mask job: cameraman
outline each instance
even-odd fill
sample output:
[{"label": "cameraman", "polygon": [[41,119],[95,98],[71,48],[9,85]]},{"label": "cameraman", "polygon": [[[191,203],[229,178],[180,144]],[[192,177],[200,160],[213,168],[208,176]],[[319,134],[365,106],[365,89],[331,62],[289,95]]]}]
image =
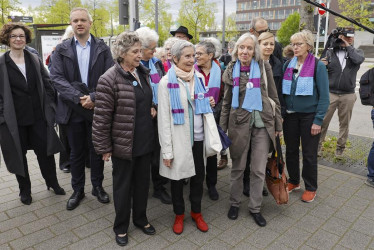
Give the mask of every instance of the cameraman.
[{"label": "cameraman", "polygon": [[323,121],[320,140],[319,142],[318,155],[321,155],[321,145],[325,138],[330,121],[336,109],[338,109],[339,125],[339,135],[335,156],[338,157],[342,156],[348,136],[349,130],[349,124],[351,119],[353,107],[357,97],[355,93],[356,81],[356,76],[361,64],[365,60],[364,55],[362,50],[356,49],[352,46],[354,39],[354,28],[350,27],[346,27],[344,28],[338,28],[332,32],[331,39],[331,45],[321,57],[321,61],[326,65],[328,71],[329,81],[330,103],[328,110]]}]

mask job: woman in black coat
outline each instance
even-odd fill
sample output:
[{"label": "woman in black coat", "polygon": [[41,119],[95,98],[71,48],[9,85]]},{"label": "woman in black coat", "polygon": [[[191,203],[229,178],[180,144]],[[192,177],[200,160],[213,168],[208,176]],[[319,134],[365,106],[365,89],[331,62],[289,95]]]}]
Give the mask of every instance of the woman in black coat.
[{"label": "woman in black coat", "polygon": [[21,202],[29,206],[32,202],[31,191],[31,186],[26,155],[28,149],[33,149],[36,155],[41,171],[42,175],[46,182],[47,188],[52,188],[57,195],[64,195],[65,191],[59,185],[56,174],[56,170],[54,154],[62,150],[61,144],[54,129],[55,104],[54,103],[55,92],[51,85],[49,76],[40,59],[35,55],[24,49],[26,45],[31,41],[31,32],[26,26],[18,24],[5,24],[0,32],[0,42],[9,46],[11,50],[0,56],[0,142],[5,163],[9,171],[15,174],[20,188],[20,192]]}]

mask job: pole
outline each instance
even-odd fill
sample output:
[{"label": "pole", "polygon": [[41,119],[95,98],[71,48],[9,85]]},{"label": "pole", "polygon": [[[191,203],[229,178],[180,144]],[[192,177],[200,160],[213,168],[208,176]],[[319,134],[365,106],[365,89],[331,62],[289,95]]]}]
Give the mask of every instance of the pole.
[{"label": "pole", "polygon": [[[324,44],[324,48],[326,48],[327,41],[328,37],[328,29],[329,25],[328,27],[329,19],[329,13],[328,10],[326,16],[325,31]],[[330,6],[330,0],[327,0],[327,8],[331,7]]]},{"label": "pole", "polygon": [[130,31],[134,31],[135,29],[135,19],[136,21],[135,16],[136,18],[135,13],[135,0],[129,0],[129,21]]},{"label": "pole", "polygon": [[[317,57],[318,54],[319,44],[320,30],[321,16],[318,12],[318,11],[317,9],[318,21],[317,28],[316,41],[315,56]],[[319,0],[319,3],[321,3],[321,0]]]},{"label": "pole", "polygon": [[155,30],[158,34],[159,31],[158,24],[158,14],[159,16],[158,11],[158,0],[155,0]]},{"label": "pole", "polygon": [[225,47],[225,18],[226,20],[225,15],[225,0],[223,0],[223,19],[222,23],[223,21],[222,26],[222,51]]}]

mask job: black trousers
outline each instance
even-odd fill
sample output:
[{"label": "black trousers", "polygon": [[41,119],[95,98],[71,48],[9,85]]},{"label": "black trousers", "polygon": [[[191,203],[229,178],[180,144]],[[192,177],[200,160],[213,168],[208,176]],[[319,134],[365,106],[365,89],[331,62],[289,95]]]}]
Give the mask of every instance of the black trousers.
[{"label": "black trousers", "polygon": [[84,191],[85,181],[85,163],[86,153],[89,149],[90,158],[91,174],[91,180],[93,187],[102,186],[102,182],[104,178],[103,171],[104,167],[104,163],[101,155],[97,155],[93,147],[92,140],[92,123],[86,121],[76,122],[70,121],[67,126],[67,133],[70,149],[71,147],[70,157],[70,161],[72,180],[72,187],[74,191]]},{"label": "black trousers", "polygon": [[[190,194],[189,196],[191,204],[191,211],[195,213],[201,213],[201,202],[203,194],[203,185],[205,174],[203,154],[203,141],[195,141],[192,149],[193,153],[195,169],[196,175],[190,178]],[[184,185],[183,183],[183,179],[177,181],[175,180],[171,180],[171,190],[173,206],[174,213],[177,215],[184,215],[185,207],[183,196],[183,189]]]},{"label": "black trousers", "polygon": [[164,184],[165,185],[166,185],[169,179],[164,177],[159,174],[160,160],[160,153],[161,147],[159,142],[158,135],[157,118],[155,121],[154,127],[155,129],[154,150],[151,157],[152,158],[151,163],[151,173],[154,191],[160,191],[165,190]]},{"label": "black trousers", "polygon": [[320,134],[313,136],[311,134],[311,129],[315,115],[315,113],[294,113],[290,114],[287,114],[284,120],[284,137],[286,145],[286,164],[289,175],[289,182],[293,184],[300,184],[300,167],[299,154],[300,138],[301,142],[303,159],[303,164],[302,177],[305,183],[305,189],[309,191],[317,191],[317,153]]},{"label": "black trousers", "polygon": [[113,170],[112,174],[113,180],[113,197],[116,216],[113,229],[116,234],[126,234],[129,226],[131,207],[132,211],[133,223],[142,227],[148,225],[148,220],[146,214],[149,187],[150,175],[149,176],[150,169],[151,153],[137,157],[133,157],[132,161],[118,158],[112,156]]},{"label": "black trousers", "polygon": [[42,120],[37,120],[33,125],[27,126],[18,126],[20,140],[22,151],[24,166],[25,173],[25,177],[20,175],[16,175],[17,180],[19,184],[20,193],[27,194],[31,194],[31,183],[28,170],[28,165],[26,155],[28,149],[33,149],[37,157],[38,162],[42,175],[46,182],[47,186],[53,186],[58,183],[56,173],[56,166],[54,156],[55,155],[47,156],[47,129],[46,122]]},{"label": "black trousers", "polygon": [[206,174],[206,184],[208,188],[213,186],[214,187],[217,183],[217,155],[212,155],[214,156],[207,157]]},{"label": "black trousers", "polygon": [[67,125],[63,124],[59,124],[58,126],[59,132],[59,137],[65,149],[64,151],[60,152],[59,163],[59,165],[61,169],[67,166],[70,166],[70,152],[71,150],[68,142],[67,131]]}]

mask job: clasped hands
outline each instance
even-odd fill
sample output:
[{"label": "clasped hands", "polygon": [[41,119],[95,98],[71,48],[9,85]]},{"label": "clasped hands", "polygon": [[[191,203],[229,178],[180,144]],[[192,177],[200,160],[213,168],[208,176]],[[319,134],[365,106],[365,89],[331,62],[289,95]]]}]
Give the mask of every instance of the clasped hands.
[{"label": "clasped hands", "polygon": [[95,105],[94,106],[94,102],[92,102],[90,96],[88,95],[84,95],[86,96],[80,97],[80,104],[81,104],[83,108],[88,109],[93,109]]}]

